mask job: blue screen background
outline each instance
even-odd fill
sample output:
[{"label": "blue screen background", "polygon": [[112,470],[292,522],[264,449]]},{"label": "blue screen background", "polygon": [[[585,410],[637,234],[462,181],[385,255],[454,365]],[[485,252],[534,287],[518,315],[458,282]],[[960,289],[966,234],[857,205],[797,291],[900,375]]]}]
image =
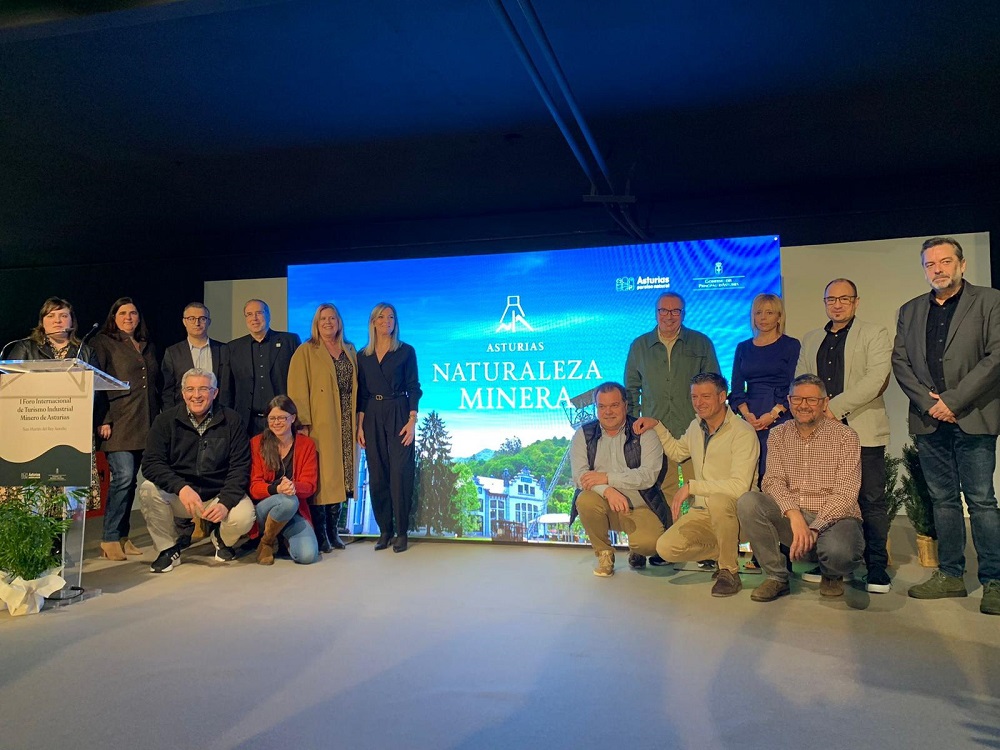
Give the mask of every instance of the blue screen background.
[{"label": "blue screen background", "polygon": [[[678,291],[686,300],[685,326],[707,333],[714,342],[725,377],[730,378],[736,343],[751,336],[750,308],[753,297],[760,292],[781,293],[779,238],[768,236],[455,257],[353,262],[290,266],[288,272],[289,327],[307,339],[316,307],[325,301],[337,305],[345,322],[345,337],[360,350],[367,342],[367,322],[373,305],[384,300],[397,308],[400,337],[416,349],[423,395],[419,412],[438,411],[451,435],[454,457],[468,457],[484,449],[497,449],[506,437],[518,437],[525,446],[539,439],[571,436],[573,431],[559,394],[576,397],[606,380],[623,381],[625,360],[631,340],[655,327],[655,301],[663,291]],[[508,297],[518,297],[521,307],[508,307]],[[489,382],[487,374],[501,377]]]}]

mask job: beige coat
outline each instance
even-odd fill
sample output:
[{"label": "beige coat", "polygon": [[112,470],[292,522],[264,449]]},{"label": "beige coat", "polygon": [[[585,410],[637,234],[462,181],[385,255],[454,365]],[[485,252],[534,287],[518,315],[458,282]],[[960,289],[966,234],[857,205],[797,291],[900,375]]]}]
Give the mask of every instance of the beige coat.
[{"label": "beige coat", "polygon": [[[342,441],[341,422],[341,401],[333,360],[322,344],[314,345],[308,341],[297,348],[291,360],[288,376],[288,395],[296,405],[300,423],[309,428],[309,434],[316,444],[319,460],[319,487],[313,502],[323,505],[343,502],[346,498],[343,463],[344,445]],[[357,357],[355,348],[345,341],[344,348],[354,368],[351,396],[351,425],[349,450],[352,450],[355,476],[358,462],[358,449],[355,443],[357,427],[356,411],[357,395]]]}]

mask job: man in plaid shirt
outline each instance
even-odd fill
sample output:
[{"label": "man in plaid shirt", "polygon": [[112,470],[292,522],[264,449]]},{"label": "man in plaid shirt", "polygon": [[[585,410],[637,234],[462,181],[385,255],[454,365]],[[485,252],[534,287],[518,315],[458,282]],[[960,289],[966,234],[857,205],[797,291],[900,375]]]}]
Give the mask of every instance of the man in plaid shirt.
[{"label": "man in plaid shirt", "polygon": [[859,438],[853,430],[839,421],[825,416],[829,401],[823,380],[812,374],[803,374],[792,381],[789,403],[794,419],[772,430],[768,443],[767,465],[760,492],[750,491],[738,499],[737,512],[743,534],[750,543],[767,578],[750,596],[755,601],[771,601],[790,592],[788,562],[778,543],[788,546],[790,560],[818,561],[821,572],[820,593],[824,596],[841,596],[844,592],[843,578],[853,572],[861,562],[864,546],[858,497],[861,479]]}]

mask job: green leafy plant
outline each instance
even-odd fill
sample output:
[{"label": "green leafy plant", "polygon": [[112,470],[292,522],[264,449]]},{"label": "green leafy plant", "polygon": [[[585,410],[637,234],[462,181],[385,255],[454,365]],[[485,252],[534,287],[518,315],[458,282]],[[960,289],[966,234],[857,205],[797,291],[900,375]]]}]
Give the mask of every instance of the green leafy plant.
[{"label": "green leafy plant", "polygon": [[6,498],[0,502],[0,571],[29,580],[37,578],[47,571],[61,564],[60,555],[54,547],[54,541],[67,530],[72,522],[67,513],[72,497],[76,497],[76,491],[34,483],[21,488],[19,492],[8,493]]},{"label": "green leafy plant", "polygon": [[907,495],[906,489],[899,480],[900,469],[904,462],[903,458],[885,453],[885,495],[887,506],[888,521],[890,525],[900,511],[904,508]]},{"label": "green leafy plant", "polygon": [[935,539],[937,538],[930,495],[926,480],[920,465],[917,449],[910,444],[903,447],[903,456],[902,460],[905,466],[906,472],[902,479],[902,483],[906,513],[917,533]]}]

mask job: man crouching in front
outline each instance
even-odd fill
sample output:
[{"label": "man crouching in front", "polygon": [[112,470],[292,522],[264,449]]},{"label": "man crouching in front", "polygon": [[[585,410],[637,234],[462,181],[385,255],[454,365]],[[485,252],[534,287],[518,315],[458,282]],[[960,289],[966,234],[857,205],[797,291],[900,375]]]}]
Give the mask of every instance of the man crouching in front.
[{"label": "man crouching in front", "polygon": [[155,418],[150,429],[142,462],[139,489],[140,506],[158,556],[150,568],[155,573],[167,573],[180,563],[180,543],[175,518],[200,518],[208,523],[218,562],[235,559],[233,545],[251,528],[255,518],[253,503],[247,495],[251,460],[248,438],[238,414],[228,407],[212,404],[218,391],[215,374],[210,371],[192,368],[182,377],[181,390],[184,403],[167,409]]},{"label": "man crouching in front", "polygon": [[[691,400],[696,416],[680,439],[674,439],[666,428],[652,417],[636,419],[634,430],[640,433],[653,428],[667,457],[677,463],[690,459],[691,472],[670,503],[674,524],[656,543],[659,557],[674,561],[716,560],[718,565],[711,596],[725,597],[737,594],[743,588],[739,575],[738,552],[740,530],[736,507],[738,498],[755,484],[760,447],[755,430],[731,410],[727,403],[728,383],[720,374],[706,372],[695,375],[691,381]],[[689,500],[691,507],[686,515],[680,516],[684,500]]]},{"label": "man crouching in front", "polygon": [[625,387],[620,384],[606,381],[593,391],[598,420],[583,424],[574,435],[571,446],[571,466],[577,493],[574,499],[571,520],[578,514],[598,559],[593,573],[601,578],[614,575],[615,554],[609,540],[609,530],[628,534],[630,568],[645,568],[646,557],[654,555],[657,540],[672,520],[660,486],[667,468],[667,462],[655,433],[650,431],[640,436],[633,432],[634,418],[628,415]]},{"label": "man crouching in front", "polygon": [[743,535],[748,539],[767,578],[751,595],[753,601],[768,602],[790,593],[787,559],[778,546],[782,543],[789,548],[788,559],[818,562],[821,573],[820,594],[829,598],[844,595],[844,578],[861,564],[864,545],[858,496],[861,482],[860,443],[857,434],[842,422],[825,417],[829,402],[824,382],[816,375],[802,374],[792,381],[788,400],[794,419],[773,429],[768,441],[767,464],[760,492],[747,492],[737,501],[737,511]]}]

